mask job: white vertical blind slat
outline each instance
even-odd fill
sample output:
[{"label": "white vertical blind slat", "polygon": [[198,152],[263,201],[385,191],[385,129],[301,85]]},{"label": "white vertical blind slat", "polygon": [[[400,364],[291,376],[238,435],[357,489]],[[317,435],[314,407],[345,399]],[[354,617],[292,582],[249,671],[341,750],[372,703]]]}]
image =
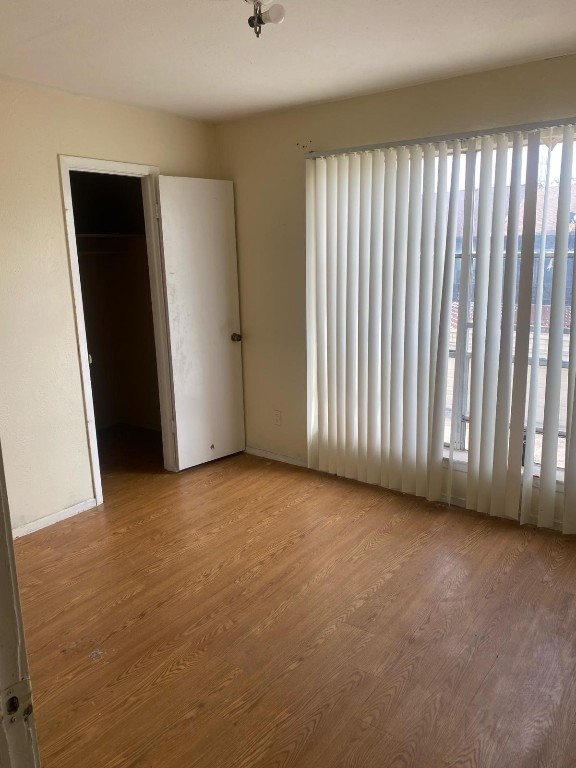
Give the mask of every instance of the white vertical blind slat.
[{"label": "white vertical blind slat", "polygon": [[576,415],[576,328],[572,319],[576,317],[576,271],[573,256],[572,284],[571,289],[570,319],[569,361],[568,366],[567,397],[566,450],[564,477],[563,531],[568,534],[576,534]]},{"label": "white vertical blind slat", "polygon": [[465,383],[466,377],[468,334],[469,294],[472,252],[473,222],[476,169],[476,141],[472,139],[467,142],[466,153],[466,164],[464,202],[464,212],[458,312],[455,358],[455,373],[453,383],[453,389],[448,483],[447,498],[450,504],[452,496],[452,477],[455,448],[462,450],[461,437],[463,429],[461,415],[464,411],[464,403],[466,394]]},{"label": "white vertical blind slat", "polygon": [[316,306],[316,219],[315,210],[316,160],[306,160],[306,228],[307,248],[306,271],[306,306],[307,318],[306,325],[307,347],[307,380],[308,392],[307,411],[308,433],[308,465],[312,468],[318,468],[318,418],[317,395]]},{"label": "white vertical blind slat", "polygon": [[[536,430],[541,388],[540,381],[540,359],[547,351],[543,349],[542,318],[546,251],[548,211],[549,207],[551,168],[551,145],[546,152],[546,175],[543,193],[542,214],[542,223],[540,229],[540,248],[536,265],[536,284],[533,308],[533,320],[532,347],[529,368],[528,402],[525,432],[524,465],[520,519],[522,523],[531,522],[532,518],[533,497],[535,469]],[[542,168],[542,158],[539,164]]]},{"label": "white vertical blind slat", "polygon": [[346,452],[345,473],[347,477],[357,479],[358,475],[358,335],[359,318],[358,307],[359,290],[360,228],[360,182],[361,172],[359,155],[353,155],[350,159],[348,213],[348,262],[347,285],[346,322],[347,333],[346,338],[346,387],[347,397],[346,420]]},{"label": "white vertical blind slat", "polygon": [[415,493],[417,476],[416,466],[417,438],[417,382],[419,374],[418,365],[418,334],[421,232],[422,224],[422,210],[423,152],[421,146],[412,146],[410,151],[409,211],[408,222],[404,348],[404,378],[403,387],[404,409],[402,449],[402,491],[406,493]]},{"label": "white vertical blind slat", "polygon": [[562,529],[565,534],[576,534],[576,402],[576,329],[571,319],[576,317],[576,271],[573,266],[571,301],[571,312],[569,358],[567,403],[566,456],[564,476],[564,496]]},{"label": "white vertical blind slat", "polygon": [[381,484],[390,488],[390,474],[391,394],[393,315],[393,286],[396,207],[397,151],[389,148],[385,153],[384,210],[382,273],[382,315],[381,338]]},{"label": "white vertical blind slat", "polygon": [[562,154],[555,242],[548,353],[544,414],[542,453],[538,513],[538,524],[551,528],[554,524],[554,517],[556,492],[559,416],[561,397],[562,368],[566,287],[572,181],[574,130],[572,126],[566,126],[563,131]]},{"label": "white vertical blind slat", "polygon": [[540,134],[537,130],[529,133],[528,143],[522,245],[515,348],[511,406],[510,435],[507,474],[505,489],[505,516],[518,520],[522,487],[522,465],[526,401],[531,308],[532,286],[534,263],[535,233],[537,198]]},{"label": "white vertical blind slat", "polygon": [[520,207],[522,196],[522,165],[523,135],[517,131],[513,139],[506,244],[506,250],[502,299],[502,318],[501,323],[494,442],[494,454],[492,468],[492,488],[490,514],[501,516],[505,515],[505,494],[507,473],[512,381],[515,312],[516,308],[516,289],[518,258],[518,235],[520,223]]},{"label": "white vertical blind slat", "polygon": [[478,502],[478,484],[482,430],[482,399],[484,371],[487,311],[493,195],[492,180],[493,158],[493,144],[492,137],[483,137],[481,144],[477,242],[476,251],[473,305],[472,342],[472,355],[470,363],[470,401],[468,451],[467,495],[466,506],[471,509],[476,509]]},{"label": "white vertical blind slat", "polygon": [[404,371],[404,349],[407,257],[408,241],[409,181],[409,151],[405,146],[398,150],[397,180],[396,187],[394,261],[392,300],[391,380],[390,395],[390,444],[389,477],[390,487],[398,490],[402,490],[402,465],[404,408],[403,393]]},{"label": "white vertical blind slat", "polygon": [[494,195],[492,213],[488,280],[488,292],[486,318],[485,351],[484,367],[480,406],[481,434],[479,449],[477,503],[477,510],[484,513],[490,512],[491,494],[491,479],[494,454],[495,420],[497,395],[501,308],[502,304],[504,243],[506,219],[506,194],[508,143],[508,135],[502,134],[497,137],[494,182]]},{"label": "white vertical blind slat", "polygon": [[570,316],[569,360],[568,367],[567,396],[567,403],[566,456],[570,450],[570,439],[571,427],[575,412],[576,382],[576,330],[572,331],[572,319],[575,315],[576,311],[576,280],[574,279],[576,270],[573,269],[571,291]]},{"label": "white vertical blind slat", "polygon": [[325,158],[318,158],[316,169],[316,202],[315,206],[316,218],[316,325],[317,335],[317,369],[318,403],[318,437],[319,469],[323,471],[328,471],[328,382],[327,359],[327,228],[326,193],[326,162]]},{"label": "white vertical blind slat", "polygon": [[359,247],[359,284],[358,307],[358,480],[366,482],[367,476],[368,407],[368,381],[370,271],[371,221],[372,173],[372,153],[365,152],[360,157],[360,216]]},{"label": "white vertical blind slat", "polygon": [[432,285],[432,298],[430,328],[430,358],[429,399],[430,407],[428,432],[429,436],[428,451],[431,449],[433,410],[435,398],[436,366],[438,351],[438,342],[442,301],[444,270],[444,263],[446,258],[447,230],[449,206],[448,168],[448,148],[446,142],[440,142],[438,150],[438,174],[436,188],[436,207],[434,237],[434,253]]},{"label": "white vertical blind slat", "polygon": [[457,140],[452,147],[452,166],[448,210],[441,300],[437,344],[437,359],[435,369],[435,381],[433,406],[433,413],[431,424],[430,452],[428,462],[429,481],[428,496],[430,500],[438,501],[442,499],[444,441],[446,414],[446,396],[448,381],[448,370],[453,289],[459,206],[459,186],[461,155],[461,144]]},{"label": "white vertical blind slat", "polygon": [[381,452],[380,448],[381,426],[380,410],[381,398],[381,352],[383,249],[384,226],[385,162],[384,151],[374,152],[372,173],[371,210],[370,277],[368,349],[368,434],[367,438],[368,456],[367,481],[374,484],[379,484],[381,480]]},{"label": "white vertical blind slat", "polygon": [[422,205],[422,225],[420,262],[419,313],[417,336],[418,354],[416,420],[416,495],[425,496],[427,492],[428,480],[429,421],[430,407],[429,397],[431,336],[431,324],[433,289],[435,205],[436,201],[435,174],[436,148],[429,143],[424,149]]},{"label": "white vertical blind slat", "polygon": [[337,412],[337,274],[338,270],[337,255],[337,170],[338,164],[335,157],[329,157],[326,162],[327,241],[326,245],[327,251],[327,350],[328,412],[328,472],[335,473],[337,465],[338,425]]},{"label": "white vertical blind slat", "polygon": [[346,475],[346,404],[347,400],[346,377],[347,364],[346,360],[347,338],[346,322],[347,312],[348,240],[348,200],[349,178],[349,156],[342,155],[337,158],[338,171],[337,176],[337,314],[337,329],[336,333],[337,347],[337,458],[336,473],[341,476]]}]

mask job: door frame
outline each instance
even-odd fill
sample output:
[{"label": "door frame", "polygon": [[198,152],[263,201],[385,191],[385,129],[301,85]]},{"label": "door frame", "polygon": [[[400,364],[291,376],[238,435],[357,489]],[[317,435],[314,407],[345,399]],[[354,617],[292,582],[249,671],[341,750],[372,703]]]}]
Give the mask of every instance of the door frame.
[{"label": "door frame", "polygon": [[103,497],[90,373],[89,360],[73,209],[70,172],[74,171],[136,177],[141,179],[154,331],[159,391],[164,461],[165,468],[170,471],[178,471],[177,450],[174,431],[174,408],[171,363],[164,272],[164,265],[159,226],[160,214],[158,199],[158,186],[159,168],[152,166],[64,155],[59,155],[61,188],[64,211],[70,276],[83,395],[83,399],[94,495],[97,505],[102,503]]}]

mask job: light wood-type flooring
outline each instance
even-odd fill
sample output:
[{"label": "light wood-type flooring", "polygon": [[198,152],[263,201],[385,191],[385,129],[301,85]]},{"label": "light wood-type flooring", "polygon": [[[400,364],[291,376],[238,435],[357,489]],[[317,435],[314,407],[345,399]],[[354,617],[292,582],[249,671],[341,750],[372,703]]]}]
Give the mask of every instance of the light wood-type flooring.
[{"label": "light wood-type flooring", "polygon": [[43,768],[436,768],[574,768],[576,764],[576,540],[570,539],[254,457],[240,454],[175,476],[162,471],[156,444],[143,435],[127,446],[113,445],[114,460],[104,466],[105,506],[16,541],[16,547]]}]

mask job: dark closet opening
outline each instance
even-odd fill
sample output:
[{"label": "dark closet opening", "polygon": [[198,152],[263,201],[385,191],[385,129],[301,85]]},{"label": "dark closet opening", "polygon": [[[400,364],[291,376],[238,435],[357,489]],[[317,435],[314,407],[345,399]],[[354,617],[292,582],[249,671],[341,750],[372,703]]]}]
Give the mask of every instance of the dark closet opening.
[{"label": "dark closet opening", "polygon": [[162,444],[158,382],[141,179],[133,177],[74,171],[70,175],[83,305],[90,365],[90,373],[100,461],[103,474],[116,468],[147,462],[156,468],[162,468]]}]

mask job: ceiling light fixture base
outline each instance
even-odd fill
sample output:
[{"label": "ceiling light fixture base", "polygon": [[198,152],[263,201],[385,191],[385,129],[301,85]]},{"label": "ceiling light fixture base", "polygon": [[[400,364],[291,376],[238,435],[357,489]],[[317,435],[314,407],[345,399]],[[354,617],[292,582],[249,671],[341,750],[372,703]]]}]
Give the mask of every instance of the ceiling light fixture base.
[{"label": "ceiling light fixture base", "polygon": [[264,8],[271,0],[244,0],[248,3],[253,6],[253,15],[248,20],[248,24],[254,31],[257,38],[261,36],[262,27],[266,24],[280,24],[284,21],[285,15],[285,11],[283,6],[279,4],[275,4],[268,7]]}]

